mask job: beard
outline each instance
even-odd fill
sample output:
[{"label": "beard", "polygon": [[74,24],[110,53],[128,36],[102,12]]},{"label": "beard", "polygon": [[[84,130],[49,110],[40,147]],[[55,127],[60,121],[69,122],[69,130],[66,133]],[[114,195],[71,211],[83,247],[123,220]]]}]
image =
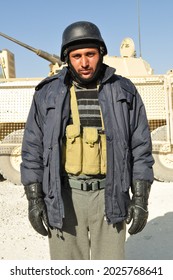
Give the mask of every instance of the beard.
[{"label": "beard", "polygon": [[98,80],[99,80],[100,75],[102,71],[103,59],[102,55],[100,55],[99,61],[98,61],[95,72],[93,73],[92,77],[88,78],[82,78],[81,75],[78,74],[72,65],[69,59],[68,65],[68,68],[71,76],[74,81],[81,85],[87,85],[91,83],[96,82]]}]

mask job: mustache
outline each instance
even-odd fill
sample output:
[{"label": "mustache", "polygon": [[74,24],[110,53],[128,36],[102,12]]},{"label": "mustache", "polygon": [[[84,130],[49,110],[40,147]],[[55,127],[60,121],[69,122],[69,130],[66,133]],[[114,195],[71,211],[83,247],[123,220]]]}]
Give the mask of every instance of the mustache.
[{"label": "mustache", "polygon": [[79,69],[78,68],[78,72],[88,71],[92,71],[93,69],[89,67],[84,68],[86,67]]}]

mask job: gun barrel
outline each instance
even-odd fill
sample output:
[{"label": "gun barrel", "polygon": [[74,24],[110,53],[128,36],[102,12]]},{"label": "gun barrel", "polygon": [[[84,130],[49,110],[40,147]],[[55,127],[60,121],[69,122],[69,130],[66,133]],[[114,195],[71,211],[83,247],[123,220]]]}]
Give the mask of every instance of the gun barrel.
[{"label": "gun barrel", "polygon": [[38,49],[37,49],[22,42],[7,35],[1,32],[0,31],[0,36],[1,36],[11,41],[12,41],[17,44],[35,53],[39,56],[52,63],[52,64],[56,64],[57,62],[61,67],[62,63],[60,59],[57,55],[52,55],[42,50]]}]

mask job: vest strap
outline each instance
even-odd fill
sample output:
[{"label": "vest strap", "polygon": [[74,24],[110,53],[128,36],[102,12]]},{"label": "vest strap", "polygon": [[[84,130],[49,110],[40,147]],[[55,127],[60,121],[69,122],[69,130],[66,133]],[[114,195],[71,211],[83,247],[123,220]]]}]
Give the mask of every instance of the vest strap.
[{"label": "vest strap", "polygon": [[78,125],[80,125],[80,121],[78,107],[76,95],[74,86],[73,84],[70,90],[71,99],[70,104],[71,102],[71,108],[72,116],[73,124]]}]

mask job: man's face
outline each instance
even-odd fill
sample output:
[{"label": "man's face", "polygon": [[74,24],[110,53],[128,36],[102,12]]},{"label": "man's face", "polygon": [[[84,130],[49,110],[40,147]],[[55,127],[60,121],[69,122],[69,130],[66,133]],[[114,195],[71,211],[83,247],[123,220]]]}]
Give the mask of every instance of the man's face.
[{"label": "man's face", "polygon": [[92,78],[96,70],[98,62],[100,58],[99,50],[96,48],[87,48],[83,49],[78,49],[70,52],[69,55],[69,59],[71,63],[71,64],[80,77],[87,80],[88,79]]}]

